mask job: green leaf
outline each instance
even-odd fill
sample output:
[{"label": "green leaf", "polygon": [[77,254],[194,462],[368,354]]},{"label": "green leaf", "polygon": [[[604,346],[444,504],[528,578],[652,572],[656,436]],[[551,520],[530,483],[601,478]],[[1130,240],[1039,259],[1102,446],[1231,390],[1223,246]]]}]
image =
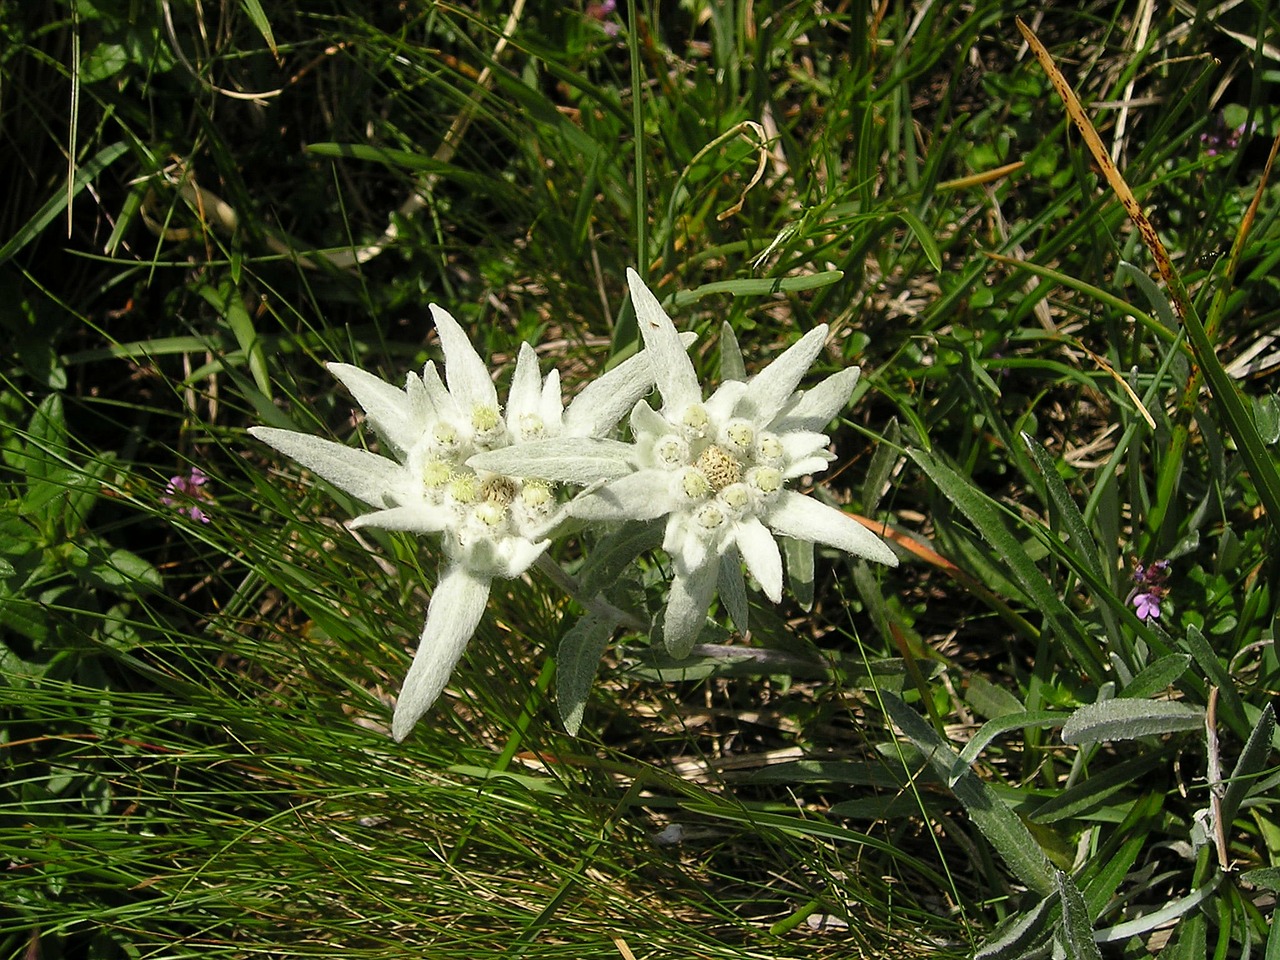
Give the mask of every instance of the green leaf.
[{"label": "green leaf", "polygon": [[68,556],[68,565],[80,580],[90,587],[107,590],[117,594],[128,595],[156,592],[162,589],[163,581],[159,572],[153,565],[130,551],[118,548],[112,549],[103,544],[90,541],[86,543],[76,542],[72,551]]},{"label": "green leaf", "polygon": [[1241,803],[1255,784],[1255,778],[1265,767],[1271,751],[1271,741],[1276,729],[1274,710],[1271,704],[1267,703],[1251,733],[1232,772],[1230,780],[1219,807],[1222,824],[1229,835]]},{"label": "green leaf", "polygon": [[985,723],[960,753],[960,759],[966,768],[973,763],[981,752],[997,737],[1012,730],[1050,727],[1060,725],[1065,717],[1061,712],[1039,711],[1033,711],[1001,716]]},{"label": "green leaf", "polygon": [[744,381],[748,378],[741,350],[735,334],[729,323],[726,321],[722,323],[720,341],[720,377],[722,382],[731,380]]},{"label": "green leaf", "polygon": [[261,34],[274,55],[278,57],[278,51],[270,23],[259,0],[241,0],[243,8],[251,21]]},{"label": "green leaf", "polygon": [[781,536],[780,540],[783,550],[788,581],[791,590],[803,610],[811,611],[815,595],[814,585],[815,577],[814,544],[810,541],[805,541]]},{"label": "green leaf", "polygon": [[1051,908],[1057,905],[1059,898],[1056,892],[1040,900],[1032,908],[1011,918],[999,926],[974,954],[974,960],[1017,960],[1042,953],[1038,948],[1046,939],[1046,927],[1053,914]]},{"label": "green leaf", "polygon": [[974,823],[993,846],[1017,879],[1042,897],[1055,891],[1053,870],[1044,852],[1020,818],[999,800],[989,786],[964,765],[951,747],[913,710],[893,694],[885,692],[881,696],[886,710],[892,720],[922,753],[940,777],[952,785],[952,790]]},{"label": "green leaf", "polygon": [[643,522],[628,522],[604,537],[595,544],[578,572],[578,579],[585,596],[593,596],[609,588],[631,565],[640,554],[657,549],[662,543],[664,532],[664,524],[657,521]]},{"label": "green leaf", "polygon": [[938,244],[923,222],[912,212],[905,210],[897,211],[896,216],[905,223],[920,244],[923,251],[934,271],[941,272],[943,268],[942,256]]},{"label": "green leaf", "polygon": [[98,44],[82,59],[79,69],[79,81],[84,84],[96,83],[113,77],[126,67],[130,61],[129,52],[120,44],[103,42]]},{"label": "green leaf", "polygon": [[1083,516],[1058,473],[1056,463],[1040,443],[1024,431],[1020,435],[1045,483],[1051,501],[1058,511],[1072,547],[1078,560],[1092,572],[1097,580],[1105,581],[1107,577],[1098,556],[1097,544],[1089,532]]},{"label": "green leaf", "polygon": [[1119,694],[1119,698],[1136,699],[1146,699],[1165,690],[1183,675],[1191,662],[1191,656],[1186,654],[1172,654],[1154,661],[1138,673],[1123,689]]},{"label": "green leaf", "polygon": [[1142,777],[1165,762],[1159,752],[1142,752],[1136,757],[1122,761],[1114,766],[1074,783],[1039,806],[1029,816],[1034,823],[1049,824],[1081,817],[1103,805],[1110,798],[1130,787]]},{"label": "green leaf", "polygon": [[69,190],[61,188],[4,245],[0,249],[0,264],[4,263],[32,241],[55,219],[64,211],[71,198],[80,192],[112,163],[127,151],[128,145],[122,142],[105,147],[86,163],[77,168]]},{"label": "green leaf", "polygon": [[1000,511],[989,497],[931,454],[921,450],[913,450],[908,453],[946,497],[978,528],[978,532],[990,545],[992,554],[1002,559],[1039,611],[1046,617],[1058,638],[1071,653],[1081,668],[1094,678],[1102,678],[1107,672],[1098,653],[1088,642],[1083,624],[1065,605],[1056,591],[1005,524]]},{"label": "green leaf", "polygon": [[1275,445],[1280,438],[1280,398],[1273,394],[1269,394],[1252,399],[1255,424],[1262,439],[1268,446]]},{"label": "green leaf", "polygon": [[1124,699],[1111,699],[1087,705],[1076,710],[1065,723],[1062,732],[1062,741],[1069,744],[1079,744],[1132,739],[1149,736],[1200,729],[1204,727],[1204,710],[1179,702]]},{"label": "green leaf", "polygon": [[566,632],[559,645],[556,656],[557,705],[566,731],[571,735],[576,735],[581,725],[585,707],[600,661],[617,626],[613,620],[586,614]]},{"label": "green leaf", "polygon": [[901,431],[897,418],[893,417],[888,421],[883,431],[884,440],[876,445],[863,483],[862,494],[862,508],[869,516],[877,510],[882,494],[899,459],[900,453],[899,446]]},{"label": "green leaf", "polygon": [[1074,960],[1102,960],[1102,955],[1093,937],[1093,924],[1084,899],[1076,885],[1066,873],[1055,870],[1055,877],[1062,904],[1062,916],[1061,930],[1066,954]]},{"label": "green leaf", "polygon": [[207,285],[200,286],[198,292],[223,317],[248,361],[250,371],[259,390],[265,395],[271,395],[271,387],[262,342],[254,325],[253,320],[238,291],[228,281],[217,288]]},{"label": "green leaf", "polygon": [[735,296],[758,296],[786,292],[796,292],[819,288],[838,282],[843,276],[843,270],[829,270],[823,272],[794,277],[784,277],[769,279],[740,279],[708,283],[692,289],[679,291],[665,307],[680,308],[712,294],[725,293]]},{"label": "green leaf", "polygon": [[978,714],[988,720],[1025,713],[1027,708],[1015,695],[1006,688],[992,683],[980,674],[976,674],[969,679],[965,695],[965,702]]},{"label": "green leaf", "polygon": [[1168,330],[1173,331],[1178,329],[1172,305],[1169,299],[1143,269],[1122,259],[1116,270],[1116,280],[1131,280],[1144,294],[1155,311],[1156,315]]},{"label": "green leaf", "polygon": [[1187,629],[1184,645],[1189,648],[1196,663],[1208,678],[1211,684],[1218,688],[1222,709],[1221,714],[1235,732],[1244,739],[1252,726],[1248,723],[1244,705],[1236,688],[1235,682],[1212,647],[1207,641],[1199,627],[1192,623]]}]

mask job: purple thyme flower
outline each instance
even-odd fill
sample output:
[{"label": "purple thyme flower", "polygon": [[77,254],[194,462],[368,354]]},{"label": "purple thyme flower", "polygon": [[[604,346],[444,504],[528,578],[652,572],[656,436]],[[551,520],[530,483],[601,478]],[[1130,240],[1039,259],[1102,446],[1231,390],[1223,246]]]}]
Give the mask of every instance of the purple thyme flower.
[{"label": "purple thyme flower", "polygon": [[598,21],[602,24],[604,32],[611,37],[616,36],[620,31],[620,26],[616,21],[609,19],[616,12],[617,6],[616,0],[602,0],[602,2],[594,2],[589,4],[586,11],[587,16]]},{"label": "purple thyme flower", "polygon": [[1159,619],[1161,615],[1161,604],[1166,592],[1165,584],[1169,575],[1170,563],[1167,559],[1160,559],[1148,566],[1139,563],[1135,564],[1132,577],[1135,587],[1129,598],[1129,602],[1134,606],[1136,616],[1145,623]]},{"label": "purple thyme flower", "polygon": [[1133,600],[1136,616],[1144,622],[1159,619],[1161,613],[1160,606],[1160,598],[1157,594],[1149,592],[1136,594]]},{"label": "purple thyme flower", "polygon": [[201,508],[200,501],[210,501],[212,496],[204,489],[209,478],[199,467],[193,467],[189,474],[172,476],[166,484],[165,493],[159,500],[163,505],[176,508],[178,513],[200,523],[209,523],[210,519]]}]

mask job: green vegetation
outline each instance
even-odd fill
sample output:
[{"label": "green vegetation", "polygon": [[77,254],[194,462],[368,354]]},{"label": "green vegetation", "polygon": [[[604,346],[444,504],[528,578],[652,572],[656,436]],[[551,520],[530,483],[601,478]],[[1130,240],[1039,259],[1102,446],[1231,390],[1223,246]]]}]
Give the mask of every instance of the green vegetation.
[{"label": "green vegetation", "polygon": [[[1265,0],[1209,4],[860,4],[491,2],[58,0],[0,5],[0,331],[0,958],[375,957],[1031,957],[1218,958],[1280,955],[1271,913],[1280,881],[1277,528],[1280,497],[1280,196],[1268,157],[1280,129],[1280,14]],[[852,363],[864,371],[853,401],[829,430],[838,457],[813,494],[878,524],[903,561],[893,570],[818,549],[811,583],[777,607],[750,590],[752,635],[707,630],[690,660],[673,661],[642,632],[614,635],[571,737],[561,721],[553,656],[582,609],[541,572],[494,582],[488,612],[442,699],[401,745],[389,737],[390,714],[440,568],[433,542],[343,524],[365,508],[247,435],[258,424],[375,445],[324,362],[350,362],[395,383],[439,354],[427,305],[448,308],[507,383],[522,340],[560,370],[568,396],[639,344],[623,274],[636,267],[684,331],[705,382],[722,377],[721,326],[729,324],[752,373],[821,322],[832,333],[805,385]],[[1163,273],[1017,27],[1019,14],[1046,45],[1168,251],[1174,275]],[[652,551],[631,587],[660,604],[669,563]]]}]

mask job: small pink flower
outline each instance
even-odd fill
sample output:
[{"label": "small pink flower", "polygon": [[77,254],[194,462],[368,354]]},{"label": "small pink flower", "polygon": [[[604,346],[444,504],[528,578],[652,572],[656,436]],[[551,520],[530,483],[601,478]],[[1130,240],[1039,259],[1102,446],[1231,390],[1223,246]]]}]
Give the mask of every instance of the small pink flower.
[{"label": "small pink flower", "polygon": [[203,501],[207,502],[212,499],[205,487],[209,478],[199,467],[193,467],[189,474],[172,476],[167,482],[164,495],[159,499],[163,505],[176,508],[178,513],[188,517],[195,522],[210,523],[210,518],[204,512],[199,504]]},{"label": "small pink flower", "polygon": [[617,8],[616,0],[603,0],[603,2],[594,2],[589,4],[586,11],[587,16],[600,22],[603,26],[604,32],[610,37],[616,36],[620,31],[619,23],[611,19]]},{"label": "small pink flower", "polygon": [[1136,616],[1144,622],[1159,619],[1161,613],[1160,606],[1160,598],[1156,593],[1144,592],[1136,595],[1133,600]]}]

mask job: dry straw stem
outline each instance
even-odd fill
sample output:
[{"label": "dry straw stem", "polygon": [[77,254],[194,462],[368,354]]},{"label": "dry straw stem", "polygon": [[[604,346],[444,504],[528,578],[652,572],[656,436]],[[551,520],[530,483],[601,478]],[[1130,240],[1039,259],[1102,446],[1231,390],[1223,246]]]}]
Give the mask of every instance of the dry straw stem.
[{"label": "dry straw stem", "polygon": [[1138,229],[1144,242],[1155,260],[1159,273],[1174,295],[1175,305],[1180,317],[1185,319],[1187,305],[1181,283],[1175,272],[1171,261],[1157,233],[1110,156],[1072,89],[1035,33],[1018,17],[1016,21],[1019,30],[1042,66],[1064,103],[1071,119],[1080,132],[1094,159],[1130,218]]},{"label": "dry straw stem", "polygon": [[[1169,463],[1178,463],[1187,437],[1187,416],[1206,376],[1231,432],[1258,484],[1260,498],[1273,523],[1280,523],[1280,473],[1262,441],[1241,398],[1217,359],[1212,339],[1238,257],[1252,223],[1280,141],[1278,135],[1254,199],[1239,228],[1219,294],[1212,306],[1208,323],[1202,324],[1191,304],[1185,288],[1162,242],[1109,154],[1066,79],[1034,32],[1018,17],[1017,26],[1053,84],[1097,164],[1141,236],[1156,264],[1197,359],[1179,405],[1184,415],[1173,436],[1168,453]],[[1152,529],[1159,529],[1164,514],[1162,505],[1153,510]],[[1173,472],[1168,470],[1161,479],[1162,488],[1172,482]],[[1168,504],[1168,490],[1163,488],[1156,504]]]}]

